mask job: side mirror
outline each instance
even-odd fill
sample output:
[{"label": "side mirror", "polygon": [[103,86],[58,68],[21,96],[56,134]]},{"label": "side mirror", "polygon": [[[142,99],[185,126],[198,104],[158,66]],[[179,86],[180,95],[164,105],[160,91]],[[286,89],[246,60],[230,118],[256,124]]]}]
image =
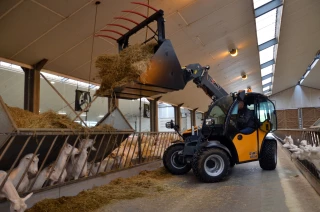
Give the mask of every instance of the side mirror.
[{"label": "side mirror", "polygon": [[213,119],[206,119],[206,124],[207,126],[211,126],[215,124],[215,120]]},{"label": "side mirror", "polygon": [[169,129],[173,129],[174,128],[174,124],[172,119],[171,121],[166,123],[166,128]]}]

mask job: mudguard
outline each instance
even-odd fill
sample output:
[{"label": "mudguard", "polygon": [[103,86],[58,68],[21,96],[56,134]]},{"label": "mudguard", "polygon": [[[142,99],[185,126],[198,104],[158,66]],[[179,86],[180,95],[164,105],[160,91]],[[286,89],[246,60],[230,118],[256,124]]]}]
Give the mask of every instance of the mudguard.
[{"label": "mudguard", "polygon": [[179,143],[183,143],[185,142],[180,140],[176,140],[171,142],[173,144]]},{"label": "mudguard", "polygon": [[214,141],[209,141],[202,144],[201,147],[210,148],[214,147],[219,148],[225,150],[228,154],[231,159],[232,157],[231,153],[227,147],[219,142],[220,141],[212,140]]},{"label": "mudguard", "polygon": [[264,139],[261,147],[260,151],[263,149],[265,142],[269,142],[272,141],[277,142],[277,141],[274,136],[270,133],[268,133]]}]

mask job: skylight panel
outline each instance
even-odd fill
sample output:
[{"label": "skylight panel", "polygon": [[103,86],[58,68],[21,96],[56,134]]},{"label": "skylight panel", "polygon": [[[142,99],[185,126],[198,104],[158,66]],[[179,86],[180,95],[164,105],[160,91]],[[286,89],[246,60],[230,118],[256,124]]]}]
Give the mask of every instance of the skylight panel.
[{"label": "skylight panel", "polygon": [[273,65],[271,65],[265,68],[261,69],[261,75],[262,77],[267,75],[271,73],[272,73]]},{"label": "skylight panel", "polygon": [[263,90],[264,92],[269,90],[270,88],[270,86],[266,86],[268,87],[264,87]]},{"label": "skylight panel", "polygon": [[253,0],[254,8],[255,9],[271,1],[272,0]]},{"label": "skylight panel", "polygon": [[264,28],[269,25],[276,22],[277,9],[274,9],[269,12],[257,18],[256,19],[256,27],[257,31]]},{"label": "skylight panel", "polygon": [[274,46],[272,46],[259,52],[260,60],[260,64],[262,64],[269,61],[273,59],[274,55]]},{"label": "skylight panel", "polygon": [[272,78],[273,77],[270,77],[262,81],[262,85],[264,85],[271,82]]}]

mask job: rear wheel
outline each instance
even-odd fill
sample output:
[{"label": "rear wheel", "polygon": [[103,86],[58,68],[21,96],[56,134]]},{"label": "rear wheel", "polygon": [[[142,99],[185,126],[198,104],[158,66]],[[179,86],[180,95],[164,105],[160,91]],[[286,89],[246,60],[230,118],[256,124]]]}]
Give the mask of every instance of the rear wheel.
[{"label": "rear wheel", "polygon": [[193,158],[192,166],[194,174],[199,180],[203,182],[210,183],[217,182],[223,180],[228,175],[230,168],[230,161],[229,157],[223,150],[216,148],[210,148],[208,149],[203,149],[196,152]]},{"label": "rear wheel", "polygon": [[260,167],[265,170],[273,170],[276,168],[277,162],[277,145],[276,141],[272,141],[266,140],[268,141],[263,141],[265,142],[263,146],[263,148],[261,152],[261,157],[259,160]]},{"label": "rear wheel", "polygon": [[180,159],[179,154],[182,153],[182,152],[184,148],[184,144],[180,144],[178,145],[173,145],[167,148],[163,156],[163,162],[164,166],[171,174],[178,175],[182,175],[188,173],[191,169],[191,164],[184,162]]}]

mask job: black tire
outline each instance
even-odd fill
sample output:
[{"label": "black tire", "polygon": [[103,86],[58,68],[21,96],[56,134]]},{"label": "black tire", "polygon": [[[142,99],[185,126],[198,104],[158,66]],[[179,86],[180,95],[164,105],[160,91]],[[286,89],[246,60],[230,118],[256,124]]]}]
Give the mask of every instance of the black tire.
[{"label": "black tire", "polygon": [[[226,152],[220,149],[216,148],[210,148],[206,149],[202,149],[196,152],[193,157],[192,168],[195,175],[200,181],[207,183],[211,183],[218,182],[226,178],[230,170],[230,159]],[[210,173],[210,167],[207,166],[215,166],[212,168],[218,167],[215,169],[219,169],[214,173]]]},{"label": "black tire", "polygon": [[163,156],[163,162],[164,166],[171,174],[176,175],[183,175],[187,173],[191,170],[191,164],[185,163],[184,163],[178,159],[178,152],[183,150],[184,148],[184,144],[176,144],[167,148]]},{"label": "black tire", "polygon": [[260,167],[264,170],[273,170],[276,168],[277,164],[277,145],[276,141],[274,141],[266,140],[263,146],[263,148],[261,152],[261,156],[259,160]]}]

